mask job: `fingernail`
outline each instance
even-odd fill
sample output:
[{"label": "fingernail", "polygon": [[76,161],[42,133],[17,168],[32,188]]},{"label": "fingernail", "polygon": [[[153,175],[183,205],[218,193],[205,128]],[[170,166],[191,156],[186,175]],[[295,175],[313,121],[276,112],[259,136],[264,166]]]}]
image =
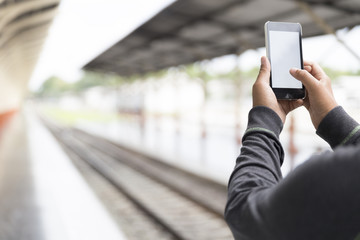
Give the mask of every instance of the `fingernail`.
[{"label": "fingernail", "polygon": [[261,64],[262,66],[265,65],[266,61],[265,57],[263,55],[261,58]]},{"label": "fingernail", "polygon": [[301,70],[299,69],[294,67],[289,70],[291,74],[295,74],[297,70]]}]

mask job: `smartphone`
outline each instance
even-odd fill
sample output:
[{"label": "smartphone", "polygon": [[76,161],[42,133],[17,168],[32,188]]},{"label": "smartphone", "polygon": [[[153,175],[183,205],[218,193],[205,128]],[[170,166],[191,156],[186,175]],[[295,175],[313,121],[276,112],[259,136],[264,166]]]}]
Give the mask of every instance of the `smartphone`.
[{"label": "smartphone", "polygon": [[305,89],[302,83],[290,75],[289,70],[293,67],[303,69],[302,44],[302,29],[300,23],[273,22],[269,21],[265,23],[265,40],[267,55],[271,65],[271,69],[270,84],[278,100],[279,99],[285,99],[290,100],[301,99],[305,97]]}]

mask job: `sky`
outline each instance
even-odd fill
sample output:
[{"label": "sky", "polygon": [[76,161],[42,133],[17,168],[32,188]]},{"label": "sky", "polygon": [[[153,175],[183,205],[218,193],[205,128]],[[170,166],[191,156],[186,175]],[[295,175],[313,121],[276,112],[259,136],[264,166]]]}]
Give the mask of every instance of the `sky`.
[{"label": "sky", "polygon": [[[317,37],[307,38],[302,40],[303,48],[303,59],[317,62],[324,66],[330,67],[335,69],[349,71],[356,71],[360,70],[360,62],[340,43],[337,40],[334,35],[325,35]],[[264,47],[254,50],[249,50],[245,52],[237,59],[233,56],[227,56],[214,59],[210,64],[210,68],[217,72],[232,70],[237,63],[243,69],[247,70],[260,65],[260,57],[266,55],[266,50]],[[360,26],[357,26],[350,31],[346,29],[337,30],[337,35],[354,51],[360,56]]]},{"label": "sky", "polygon": [[32,90],[38,89],[43,81],[52,76],[57,76],[67,81],[73,81],[78,80],[81,75],[81,68],[88,62],[112,45],[127,35],[138,26],[145,22],[163,8],[174,1],[172,0],[109,0],[61,0],[58,13],[49,31],[48,36],[30,82],[29,88]]},{"label": "sky", "polygon": [[[60,5],[58,14],[53,23],[29,85],[31,91],[39,88],[44,80],[52,76],[57,76],[67,81],[76,81],[82,76],[81,68],[88,62],[135,29],[165,7],[175,1],[173,0],[62,0]],[[326,35],[303,40],[303,51],[304,59],[315,61],[323,65],[342,70],[350,70],[355,71],[360,69],[360,63],[332,36]],[[259,49],[246,51],[238,60],[233,56],[227,56],[214,59],[210,62],[210,66],[216,71],[226,71],[233,68],[235,64],[239,64],[244,70],[259,65],[260,57],[266,54],[264,48]],[[340,30],[336,33],[360,56],[360,26],[350,30]]]}]

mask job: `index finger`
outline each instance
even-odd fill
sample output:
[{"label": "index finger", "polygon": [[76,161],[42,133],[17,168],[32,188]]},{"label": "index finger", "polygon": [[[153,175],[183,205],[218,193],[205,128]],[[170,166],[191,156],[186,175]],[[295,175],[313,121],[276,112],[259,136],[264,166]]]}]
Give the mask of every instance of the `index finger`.
[{"label": "index finger", "polygon": [[310,92],[311,92],[314,87],[315,87],[318,82],[319,84],[319,80],[317,79],[310,73],[306,70],[295,68],[291,68],[290,70],[290,74],[295,78],[302,82],[306,89]]},{"label": "index finger", "polygon": [[306,61],[305,59],[304,64],[304,66],[308,66],[311,67],[311,71],[310,72],[315,78],[319,80],[322,79],[327,76],[325,72],[323,70],[318,64],[311,61]]}]

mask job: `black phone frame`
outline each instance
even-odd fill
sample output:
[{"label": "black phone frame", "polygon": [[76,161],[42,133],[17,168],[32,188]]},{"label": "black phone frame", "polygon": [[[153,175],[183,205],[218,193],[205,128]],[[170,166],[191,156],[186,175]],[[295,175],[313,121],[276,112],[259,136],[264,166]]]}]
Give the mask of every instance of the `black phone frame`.
[{"label": "black phone frame", "polygon": [[[299,23],[277,22],[273,22],[269,21],[265,23],[265,37],[267,56],[271,64],[269,41],[268,35],[270,30],[271,31],[278,31],[299,32],[300,54],[301,69],[304,69],[303,63],[302,46],[302,33],[301,26]],[[306,95],[306,91],[304,86],[302,83],[302,88],[297,89],[293,88],[273,88],[272,85],[272,75],[270,72],[270,85],[274,92],[277,98],[278,99],[293,100],[300,99],[304,99]]]}]

